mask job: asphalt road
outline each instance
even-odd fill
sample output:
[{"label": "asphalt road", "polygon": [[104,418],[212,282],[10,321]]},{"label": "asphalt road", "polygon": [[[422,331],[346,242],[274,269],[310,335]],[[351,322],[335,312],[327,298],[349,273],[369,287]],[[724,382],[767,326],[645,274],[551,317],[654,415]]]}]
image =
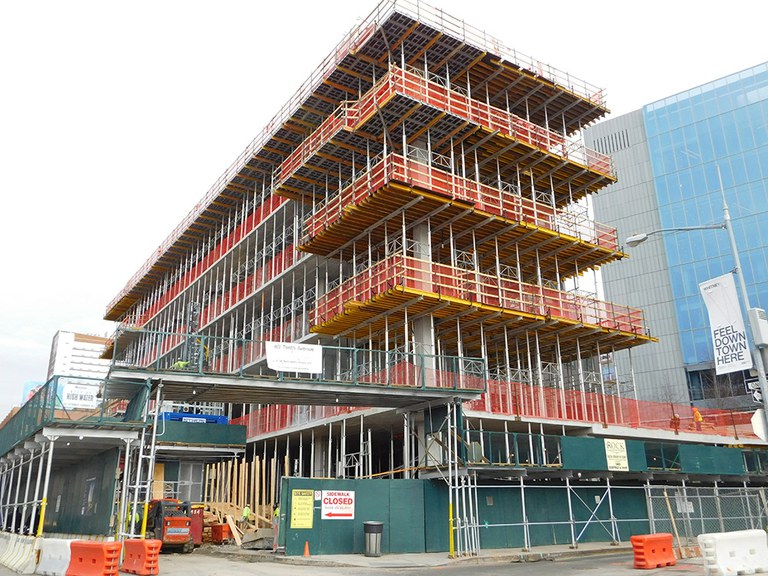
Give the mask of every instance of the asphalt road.
[{"label": "asphalt road", "polygon": [[[383,557],[371,561],[371,566],[338,567],[321,560],[304,565],[275,561],[250,562],[242,559],[204,553],[199,550],[191,554],[163,553],[160,558],[160,575],[165,576],[327,576],[335,575],[402,576],[500,576],[518,575],[533,576],[561,576],[565,574],[579,576],[637,576],[640,572],[632,567],[632,554],[593,555],[573,558],[527,562],[462,561],[434,566],[411,566],[419,563],[419,557],[415,554],[405,563],[400,559]],[[684,560],[676,566],[641,571],[643,576],[664,575],[705,575],[701,559]],[[16,576],[14,572],[0,565],[0,576]]]},{"label": "asphalt road", "polygon": [[[216,555],[190,554],[161,555],[160,574],[166,576],[267,576],[296,575],[319,576],[344,575],[395,576],[399,575],[416,576],[468,576],[505,576],[518,574],[528,576],[562,576],[568,574],[583,576],[609,576],[638,575],[638,570],[633,567],[631,554],[590,556],[578,558],[515,563],[486,561],[481,563],[466,561],[436,566],[410,567],[387,561],[386,557],[381,557],[379,566],[363,567],[337,567],[318,564],[304,566],[274,562],[244,562],[240,560],[233,560]],[[683,561],[676,566],[642,571],[643,576],[661,575],[704,575],[705,571],[700,559]]]}]

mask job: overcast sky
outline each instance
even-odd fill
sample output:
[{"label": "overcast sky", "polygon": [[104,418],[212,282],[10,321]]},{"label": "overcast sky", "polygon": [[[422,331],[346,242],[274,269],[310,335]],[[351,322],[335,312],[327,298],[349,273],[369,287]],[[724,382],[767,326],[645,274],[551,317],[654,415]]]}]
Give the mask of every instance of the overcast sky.
[{"label": "overcast sky", "polygon": [[[70,0],[8,1],[0,1],[0,229],[3,253],[0,280],[0,417],[21,400],[24,382],[45,379],[51,340],[57,329],[110,335],[115,326],[102,320],[106,305],[349,29],[373,9],[375,1],[282,1]],[[431,3],[504,41],[508,46],[607,90],[608,104],[615,114],[627,113],[657,99],[765,61],[768,6],[764,1],[719,2],[679,0],[549,2],[435,0]]]}]

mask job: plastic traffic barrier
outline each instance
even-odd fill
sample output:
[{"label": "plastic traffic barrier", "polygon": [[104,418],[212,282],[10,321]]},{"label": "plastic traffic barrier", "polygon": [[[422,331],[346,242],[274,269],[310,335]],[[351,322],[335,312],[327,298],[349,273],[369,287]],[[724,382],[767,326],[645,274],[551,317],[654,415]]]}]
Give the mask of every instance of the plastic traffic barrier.
[{"label": "plastic traffic barrier", "polygon": [[38,538],[39,558],[35,573],[44,576],[65,576],[71,557],[70,544],[72,540],[59,538],[46,538]]},{"label": "plastic traffic barrier", "polygon": [[33,574],[36,566],[36,539],[34,536],[14,535],[13,542],[10,548],[3,556],[3,564],[8,568],[20,574]]},{"label": "plastic traffic barrier", "polygon": [[147,576],[159,574],[159,555],[162,544],[162,540],[146,539],[126,539],[123,543],[125,551],[123,563],[120,567],[120,571],[135,574],[141,576]]},{"label": "plastic traffic barrier", "polygon": [[673,543],[672,534],[668,533],[658,533],[647,535],[634,535],[630,537],[634,555],[634,568],[649,569],[667,566],[675,566],[676,560],[673,549]]},{"label": "plastic traffic barrier", "polygon": [[704,561],[704,565],[707,575],[730,576],[768,572],[768,537],[765,531],[756,529],[730,532],[701,534],[697,537]]},{"label": "plastic traffic barrier", "polygon": [[66,572],[66,576],[117,576],[119,559],[122,546],[121,542],[100,542],[75,540],[71,542],[71,556],[70,563]]}]

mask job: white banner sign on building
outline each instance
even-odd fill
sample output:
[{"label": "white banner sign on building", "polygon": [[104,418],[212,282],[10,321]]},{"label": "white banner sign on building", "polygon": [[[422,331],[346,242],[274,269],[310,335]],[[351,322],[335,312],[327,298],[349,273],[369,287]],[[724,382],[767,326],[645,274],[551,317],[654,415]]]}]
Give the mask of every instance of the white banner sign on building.
[{"label": "white banner sign on building", "polygon": [[607,467],[609,471],[629,471],[628,458],[625,439],[604,439],[605,450],[607,463]]},{"label": "white banner sign on building", "polygon": [[723,374],[750,369],[753,365],[735,285],[733,275],[729,273],[702,283],[699,285],[708,313],[714,347],[716,374]]},{"label": "white banner sign on building", "polygon": [[297,372],[315,374],[322,373],[322,346],[314,345],[279,342],[271,342],[267,341],[266,348],[267,364],[269,368],[276,371],[289,372]]},{"label": "white banner sign on building", "polygon": [[71,409],[95,409],[99,404],[99,399],[96,397],[100,386],[94,385],[68,383],[63,386],[63,393],[61,396],[61,403],[64,408]]}]

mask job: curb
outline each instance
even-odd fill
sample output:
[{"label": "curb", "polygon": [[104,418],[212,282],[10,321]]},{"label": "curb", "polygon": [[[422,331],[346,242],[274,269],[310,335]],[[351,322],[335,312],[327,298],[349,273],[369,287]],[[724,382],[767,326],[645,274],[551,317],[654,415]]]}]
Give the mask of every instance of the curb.
[{"label": "curb", "polygon": [[[354,563],[315,558],[305,558],[301,556],[285,556],[281,554],[276,555],[270,551],[247,551],[234,547],[212,546],[197,550],[203,554],[228,558],[234,561],[249,563],[270,562],[298,566],[314,566],[330,568],[361,568],[365,567],[389,569],[423,568],[464,564],[517,563],[552,561],[579,557],[598,556],[619,556],[631,554],[633,548],[620,546],[616,547],[580,550],[574,549],[559,551],[502,553],[472,557],[448,558],[447,553],[444,559],[436,562],[424,563],[415,562],[392,564],[376,564]],[[387,557],[383,555],[384,562]]]}]

